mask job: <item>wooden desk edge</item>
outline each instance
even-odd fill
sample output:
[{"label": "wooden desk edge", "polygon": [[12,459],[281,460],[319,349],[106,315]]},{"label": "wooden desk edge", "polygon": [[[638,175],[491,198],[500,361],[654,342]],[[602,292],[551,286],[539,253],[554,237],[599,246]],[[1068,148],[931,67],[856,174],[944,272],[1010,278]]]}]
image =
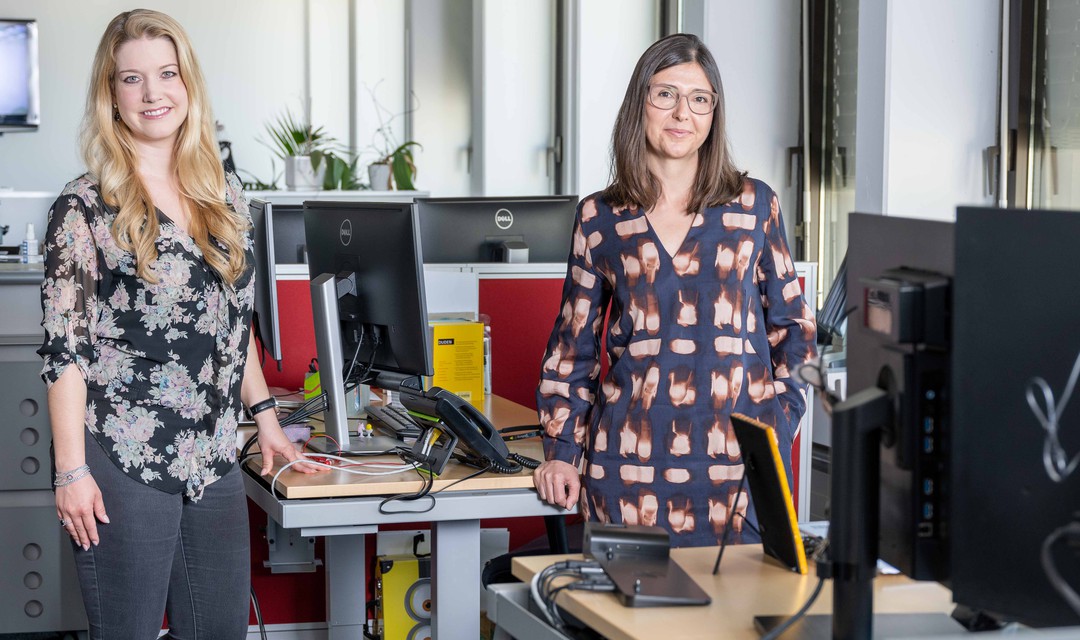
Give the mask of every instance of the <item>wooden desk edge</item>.
[{"label": "wooden desk edge", "polygon": [[[413,470],[390,476],[365,476],[332,471],[320,474],[304,474],[287,471],[278,478],[276,490],[287,499],[373,496],[415,492],[422,488],[424,482]],[[432,492],[447,488],[451,491],[516,489],[533,488],[532,470],[526,469],[516,474],[502,474],[486,473],[450,486],[479,470],[452,461],[444,471],[433,483]],[[484,410],[497,428],[537,422],[535,411],[499,396],[490,395],[485,398]],[[539,437],[508,442],[510,450],[535,459],[543,461],[542,446]],[[243,463],[248,472],[260,479],[268,489],[274,476],[281,468],[283,460],[278,457],[270,474],[266,476],[259,476],[261,465],[260,458],[254,457]],[[399,458],[391,455],[357,458],[357,462],[400,462]]]}]

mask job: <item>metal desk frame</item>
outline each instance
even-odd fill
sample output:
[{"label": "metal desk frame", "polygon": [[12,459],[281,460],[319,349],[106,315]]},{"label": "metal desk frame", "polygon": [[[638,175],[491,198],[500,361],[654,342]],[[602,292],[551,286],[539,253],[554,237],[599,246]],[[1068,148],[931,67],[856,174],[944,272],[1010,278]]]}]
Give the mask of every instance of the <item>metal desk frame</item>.
[{"label": "metal desk frame", "polygon": [[[378,506],[385,496],[366,496],[317,499],[285,499],[272,494],[266,481],[257,477],[245,465],[244,480],[248,497],[285,529],[299,529],[302,537],[325,536],[328,640],[362,640],[367,613],[362,599],[366,593],[365,543],[367,535],[376,534],[379,524],[432,522],[432,629],[435,640],[450,640],[479,637],[481,601],[480,585],[480,518],[567,515],[568,511],[542,503],[532,488],[469,491],[469,480],[436,495],[433,510],[422,513],[379,514]],[[474,588],[463,588],[463,585],[478,585]]]}]

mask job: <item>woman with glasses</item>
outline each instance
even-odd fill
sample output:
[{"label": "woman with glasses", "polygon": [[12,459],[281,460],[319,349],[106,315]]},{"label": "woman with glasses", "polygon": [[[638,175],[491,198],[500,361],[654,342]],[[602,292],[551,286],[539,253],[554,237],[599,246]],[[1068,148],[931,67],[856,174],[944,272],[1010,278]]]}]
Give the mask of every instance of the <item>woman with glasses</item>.
[{"label": "woman with glasses", "polygon": [[[733,510],[731,542],[756,542],[747,493],[738,491],[743,462],[728,417],[738,411],[775,427],[790,479],[790,447],[806,404],[804,386],[792,377],[799,366],[815,356],[815,317],[805,303],[788,250],[778,200],[772,188],[735,168],[727,143],[721,78],[712,55],[696,36],[677,33],[653,44],[638,61],[617,117],[613,134],[613,183],[603,191],[585,198],[578,207],[561,307],[543,361],[537,397],[547,459],[533,476],[541,499],[569,509],[579,503],[590,521],[664,526],[674,546],[718,545]],[[601,340],[606,338],[607,370],[602,369]]]}]

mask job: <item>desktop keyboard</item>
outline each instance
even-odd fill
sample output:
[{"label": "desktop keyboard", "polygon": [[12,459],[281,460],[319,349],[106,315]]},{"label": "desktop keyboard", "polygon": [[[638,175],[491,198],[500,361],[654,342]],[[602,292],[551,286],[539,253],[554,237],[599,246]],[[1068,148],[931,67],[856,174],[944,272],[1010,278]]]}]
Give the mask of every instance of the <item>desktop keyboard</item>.
[{"label": "desktop keyboard", "polygon": [[421,428],[417,423],[407,412],[404,407],[397,405],[369,405],[366,409],[368,419],[374,427],[380,429],[385,433],[401,440],[414,440],[420,436]]}]

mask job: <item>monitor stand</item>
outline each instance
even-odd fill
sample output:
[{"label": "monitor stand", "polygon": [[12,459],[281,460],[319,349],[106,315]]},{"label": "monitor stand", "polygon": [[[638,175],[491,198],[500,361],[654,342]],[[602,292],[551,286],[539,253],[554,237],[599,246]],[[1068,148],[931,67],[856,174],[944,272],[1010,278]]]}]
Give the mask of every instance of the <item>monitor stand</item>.
[{"label": "monitor stand", "polygon": [[[945,613],[879,613],[873,615],[873,627],[872,638],[907,638],[931,636],[949,636],[965,632],[964,628],[955,620]],[[828,640],[833,639],[832,616],[827,614],[817,614],[804,617],[783,633],[782,638],[810,640]],[[754,621],[755,629],[763,635],[774,629],[787,620],[789,616],[755,616]]]},{"label": "monitor stand", "polygon": [[349,437],[348,444],[342,443],[342,449],[347,453],[341,453],[338,449],[338,445],[328,438],[322,437],[316,437],[307,445],[308,449],[316,452],[336,455],[361,454],[369,455],[386,452],[392,452],[399,447],[406,446],[402,441],[392,437],[379,435],[361,436],[351,433]]}]

